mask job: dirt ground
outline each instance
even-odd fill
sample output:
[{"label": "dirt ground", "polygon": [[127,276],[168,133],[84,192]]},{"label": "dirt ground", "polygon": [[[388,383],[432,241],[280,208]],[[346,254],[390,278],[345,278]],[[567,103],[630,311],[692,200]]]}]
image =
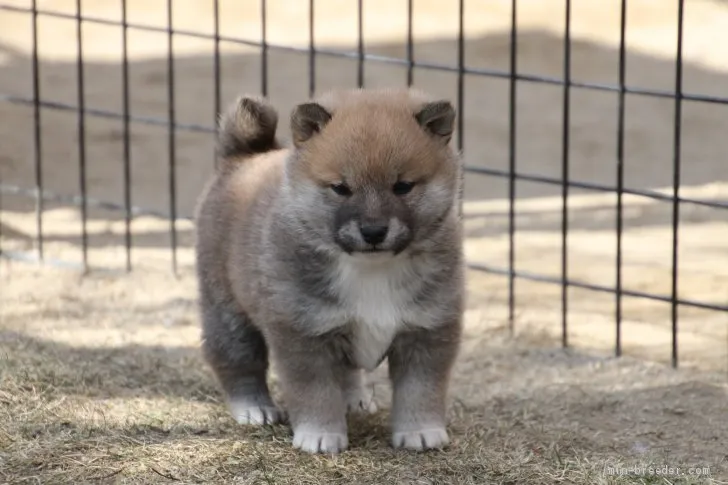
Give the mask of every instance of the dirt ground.
[{"label": "dirt ground", "polygon": [[[0,386],[0,483],[269,483],[467,484],[622,483],[707,483],[728,478],[725,443],[728,438],[728,384],[723,376],[686,369],[675,371],[628,357],[619,359],[559,349],[535,333],[512,340],[492,322],[483,321],[478,306],[469,308],[462,354],[456,367],[449,418],[453,442],[449,450],[424,455],[390,450],[388,443],[388,390],[385,368],[373,375],[380,413],[351,421],[351,449],[337,458],[304,456],[293,451],[288,427],[253,429],[237,426],[227,413],[211,374],[200,358],[194,284],[189,267],[182,269],[177,280],[166,271],[139,271],[127,276],[98,273],[82,278],[73,270],[31,266],[6,260],[2,262],[4,297],[2,341],[3,369]],[[616,477],[609,467],[682,467],[685,475],[670,474],[663,478],[644,472]],[[26,291],[43,280],[43,291]],[[698,467],[703,476],[691,475],[690,467]]]},{"label": "dirt ground", "polygon": [[[576,350],[560,351],[561,295],[557,285],[517,280],[515,339],[507,334],[507,280],[501,275],[470,273],[467,332],[453,387],[451,426],[455,444],[449,451],[423,456],[390,451],[387,445],[387,388],[382,369],[375,376],[382,412],[353,423],[352,450],[337,458],[299,456],[290,449],[290,436],[284,427],[253,431],[234,425],[220,401],[221,396],[199,356],[190,222],[178,220],[178,276],[170,275],[169,222],[143,215],[133,220],[133,274],[124,274],[124,223],[122,213],[92,209],[88,225],[90,274],[82,277],[74,266],[81,260],[80,219],[76,208],[48,202],[43,219],[46,258],[70,268],[40,267],[17,259],[34,257],[37,247],[33,199],[11,195],[15,187],[34,188],[33,113],[31,106],[4,102],[0,104],[0,234],[3,253],[15,260],[0,260],[0,483],[382,483],[705,483],[704,477],[610,476],[606,465],[709,466],[713,479],[727,479],[728,313],[681,307],[679,311],[679,371],[670,370],[670,304],[627,297],[623,298],[623,359],[613,359],[615,296],[570,288],[569,293],[569,342]],[[679,296],[722,306],[728,303],[728,211],[684,204],[680,213]],[[684,101],[682,124],[682,196],[728,202],[728,105]],[[671,282],[671,204],[630,196],[624,200],[623,278],[625,289],[669,295]],[[674,101],[628,95],[625,110],[625,186],[669,193],[672,177]],[[617,94],[572,89],[569,165],[571,179],[610,185],[616,184]],[[627,84],[644,89],[674,90],[677,2],[630,0],[628,16]],[[569,278],[605,286],[614,286],[616,196],[573,189],[569,201]],[[517,171],[560,178],[562,167],[562,88],[520,81],[517,105]],[[560,277],[561,187],[520,181],[517,185],[516,270]],[[728,3],[686,0],[684,91],[728,97],[728,50],[717,47],[727,42]],[[466,76],[464,107],[464,154],[467,164],[503,170],[508,166],[508,80]],[[620,1],[573,0],[572,78],[582,82],[617,83]],[[466,251],[470,260],[506,269],[508,254],[507,179],[469,174],[466,183]],[[214,119],[213,42],[179,35],[174,41],[176,122],[211,127]],[[524,73],[560,77],[563,69],[563,1],[518,1],[518,70]],[[131,114],[167,121],[167,35],[129,30]],[[131,125],[132,202],[135,206],[168,215],[168,128],[141,123]],[[86,108],[121,111],[120,28],[86,22],[83,29]],[[75,23],[39,16],[40,91],[46,101],[77,104]],[[67,195],[79,194],[77,113],[48,108],[41,113],[43,177],[46,191]],[[123,132],[120,120],[88,116],[85,139],[89,195],[100,200],[123,203]],[[510,1],[466,2],[465,63],[472,68],[508,69]],[[457,49],[457,2],[414,1],[415,60],[454,66]],[[28,15],[0,9],[0,95],[32,96],[30,21]],[[186,217],[213,165],[211,134],[176,131],[176,211]],[[366,53],[405,57],[406,2],[365,1]],[[286,112],[308,94],[308,55],[269,50],[269,95],[281,112],[281,131],[287,137]],[[224,104],[241,92],[260,92],[260,49],[222,42],[221,92]],[[353,49],[356,44],[356,2],[316,1],[316,45],[325,49]],[[308,47],[308,2],[268,2],[268,35],[270,43]],[[221,1],[221,34],[255,41],[260,35],[259,1]],[[356,84],[356,60],[316,57],[316,91]],[[174,28],[212,33],[212,1],[192,0],[174,5]],[[164,27],[166,1],[129,0],[129,22]],[[414,75],[416,86],[455,100],[456,76],[418,68]],[[404,67],[366,62],[365,86],[404,85],[407,73]],[[85,16],[118,20],[118,2],[82,1]],[[73,13],[73,1],[37,1],[41,9]],[[3,5],[29,6],[28,0],[6,0]]]}]

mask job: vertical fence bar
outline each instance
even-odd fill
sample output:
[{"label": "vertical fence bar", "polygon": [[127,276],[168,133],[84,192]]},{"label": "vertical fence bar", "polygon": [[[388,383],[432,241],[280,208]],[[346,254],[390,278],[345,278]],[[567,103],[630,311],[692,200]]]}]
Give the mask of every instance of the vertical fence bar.
[{"label": "vertical fence bar", "polygon": [[267,0],[261,0],[261,92],[263,96],[268,96],[268,55],[267,32]]},{"label": "vertical fence bar", "polygon": [[43,214],[44,207],[43,192],[42,153],[40,93],[38,42],[38,21],[37,0],[32,0],[32,61],[33,91],[34,133],[34,161],[36,192],[35,203],[35,211],[37,243],[37,253],[39,261],[43,261],[44,257]]},{"label": "vertical fence bar", "polygon": [[310,0],[309,5],[309,79],[309,97],[313,97],[315,94],[315,82],[316,78],[315,73],[316,68],[315,33],[315,0]]},{"label": "vertical fence bar", "polygon": [[357,85],[360,89],[364,87],[364,49],[363,26],[363,0],[358,0],[357,9],[357,22],[358,44],[357,51],[358,55],[357,72]]},{"label": "vertical fence bar", "polygon": [[517,92],[517,0],[511,0],[510,61],[509,98],[509,183],[508,187],[509,209],[509,248],[508,263],[509,267],[508,282],[508,314],[509,330],[512,335],[515,329],[515,230],[516,164],[516,128],[517,114],[516,110]]},{"label": "vertical fence bar", "polygon": [[616,333],[615,338],[615,355],[619,357],[622,353],[621,325],[622,321],[622,296],[623,218],[624,161],[625,95],[626,65],[626,30],[627,0],[622,0],[621,4],[620,25],[619,73],[618,117],[617,122],[617,186],[616,251],[615,312]]},{"label": "vertical fence bar", "polygon": [[[463,156],[464,140],[464,78],[465,63],[464,24],[464,0],[460,0],[458,10],[459,23],[458,26],[458,54],[457,99],[457,147],[461,157]],[[464,201],[464,191],[465,177],[464,170],[461,170],[459,184],[459,212],[462,216]]]},{"label": "vertical fence bar", "polygon": [[87,202],[86,152],[85,133],[85,95],[84,76],[83,43],[82,0],[76,0],[77,65],[77,87],[78,107],[77,111],[78,123],[79,174],[79,181],[81,196],[81,225],[82,249],[83,265],[84,271],[88,271],[88,245],[87,222],[88,213]]},{"label": "vertical fence bar", "polygon": [[[213,119],[215,130],[215,135],[218,135],[219,123],[219,118],[221,110],[221,70],[220,47],[220,23],[219,0],[214,0],[213,5],[213,15],[214,55],[213,59],[214,83],[214,115]],[[213,163],[216,170],[219,164],[217,154],[217,145],[215,142],[215,147],[213,151]]]},{"label": "vertical fence bar", "polygon": [[130,109],[129,86],[128,43],[127,0],[121,0],[122,20],[122,81],[123,125],[123,191],[125,214],[125,237],[126,259],[126,270],[129,272],[132,268],[131,254],[132,248],[132,236],[131,229],[132,217],[131,194],[131,154],[130,131]]},{"label": "vertical fence bar", "polygon": [[565,0],[565,27],[564,50],[564,73],[563,106],[562,149],[562,243],[561,262],[562,284],[562,346],[568,346],[568,257],[568,184],[569,180],[570,112],[571,56],[571,0]]},{"label": "vertical fence bar", "polygon": [[177,241],[176,220],[177,216],[176,211],[176,132],[175,93],[174,56],[174,45],[173,40],[174,36],[173,25],[173,0],[167,0],[167,20],[168,54],[167,65],[168,71],[167,75],[168,79],[168,137],[169,169],[168,175],[169,191],[170,227],[170,239],[172,266],[173,272],[177,274]]},{"label": "vertical fence bar", "polygon": [[684,0],[678,0],[678,14],[675,83],[674,135],[673,160],[673,195],[672,218],[672,278],[671,301],[672,337],[672,367],[678,367],[678,340],[677,336],[678,326],[678,258],[680,203],[678,199],[681,180],[681,142],[682,102],[683,64]]},{"label": "vertical fence bar", "polygon": [[457,128],[458,130],[457,145],[459,151],[463,151],[464,135],[463,131],[464,125],[463,121],[464,119],[463,113],[464,105],[464,71],[465,67],[464,56],[465,52],[464,35],[464,0],[460,0],[458,13],[459,17],[458,34],[458,62],[457,91]]},{"label": "vertical fence bar", "polygon": [[410,87],[413,85],[414,65],[413,19],[413,0],[408,0],[407,9],[407,44],[406,48],[407,64],[407,86]]}]

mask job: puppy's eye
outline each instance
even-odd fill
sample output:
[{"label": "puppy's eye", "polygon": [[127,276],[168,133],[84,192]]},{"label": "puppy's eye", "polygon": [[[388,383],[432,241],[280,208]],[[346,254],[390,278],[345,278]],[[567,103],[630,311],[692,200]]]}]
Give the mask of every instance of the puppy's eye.
[{"label": "puppy's eye", "polygon": [[336,183],[338,184],[333,184],[331,185],[331,189],[337,194],[341,196],[348,196],[352,195],[352,192],[350,188],[346,185],[342,183]]},{"label": "puppy's eye", "polygon": [[413,188],[415,184],[411,182],[406,182],[400,181],[393,184],[393,190],[394,194],[399,195],[405,195],[409,193]]}]

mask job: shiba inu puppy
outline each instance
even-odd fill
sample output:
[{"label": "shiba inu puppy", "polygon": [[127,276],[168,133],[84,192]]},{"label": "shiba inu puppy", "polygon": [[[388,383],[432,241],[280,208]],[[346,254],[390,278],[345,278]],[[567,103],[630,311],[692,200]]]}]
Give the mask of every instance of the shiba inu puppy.
[{"label": "shiba inu puppy", "polygon": [[[204,354],[224,390],[232,414],[239,423],[264,424],[290,419],[294,447],[310,452],[338,453],[348,447],[346,412],[376,410],[362,375],[387,359],[393,391],[391,418],[393,446],[419,450],[442,447],[450,443],[446,427],[446,400],[451,369],[459,349],[464,293],[464,273],[459,209],[460,159],[449,146],[456,114],[451,104],[411,90],[353,90],[334,92],[295,107],[290,118],[293,146],[284,148],[276,137],[278,114],[264,98],[241,97],[221,119],[219,139],[220,167],[200,198],[196,212],[196,251]],[[285,412],[271,398],[266,378],[270,360],[279,377]]]}]

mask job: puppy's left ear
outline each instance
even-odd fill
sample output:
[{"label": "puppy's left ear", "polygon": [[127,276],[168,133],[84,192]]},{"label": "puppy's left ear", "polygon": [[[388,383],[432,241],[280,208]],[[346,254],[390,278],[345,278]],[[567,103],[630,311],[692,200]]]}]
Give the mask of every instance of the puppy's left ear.
[{"label": "puppy's left ear", "polygon": [[427,103],[423,105],[417,113],[415,113],[415,118],[420,125],[430,134],[441,140],[445,144],[449,143],[453,133],[456,113],[454,108],[449,101],[442,100]]}]

